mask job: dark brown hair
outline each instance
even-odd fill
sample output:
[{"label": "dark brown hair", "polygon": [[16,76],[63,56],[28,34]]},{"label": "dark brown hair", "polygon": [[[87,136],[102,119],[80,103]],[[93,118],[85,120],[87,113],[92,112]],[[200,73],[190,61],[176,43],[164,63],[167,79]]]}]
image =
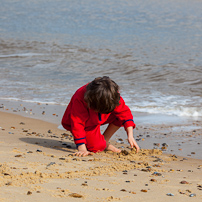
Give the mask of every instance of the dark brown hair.
[{"label": "dark brown hair", "polygon": [[104,77],[99,77],[94,79],[93,81],[88,84],[86,88],[86,92],[84,96],[84,98],[87,103],[89,108],[93,109],[98,112],[106,114],[112,112],[115,108],[115,107],[119,105],[120,97],[119,90],[119,86],[112,80],[108,77],[106,76],[102,76]]}]

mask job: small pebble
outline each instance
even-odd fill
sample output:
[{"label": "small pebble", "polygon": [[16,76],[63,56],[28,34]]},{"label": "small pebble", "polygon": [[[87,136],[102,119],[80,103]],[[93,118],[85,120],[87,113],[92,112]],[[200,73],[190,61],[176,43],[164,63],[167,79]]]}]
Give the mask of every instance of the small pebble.
[{"label": "small pebble", "polygon": [[48,167],[57,163],[54,162],[51,162],[46,166]]},{"label": "small pebble", "polygon": [[165,194],[168,196],[174,196],[174,194],[170,193]]},{"label": "small pebble", "polygon": [[42,150],[37,149],[36,152],[42,152]]},{"label": "small pebble", "polygon": [[151,175],[158,176],[162,176],[162,174],[157,172],[155,172]]},{"label": "small pebble", "polygon": [[126,192],[126,190],[124,189],[122,189],[119,191]]},{"label": "small pebble", "polygon": [[134,191],[128,193],[135,194],[136,194],[136,192],[132,192]]},{"label": "small pebble", "polygon": [[82,183],[81,186],[88,186],[88,184],[84,183]]},{"label": "small pebble", "polygon": [[116,142],[120,144],[124,144],[124,142],[122,141],[117,140]]},{"label": "small pebble", "polygon": [[143,189],[142,188],[141,192],[147,192],[147,190]]},{"label": "small pebble", "polygon": [[196,194],[190,194],[189,197],[196,197]]},{"label": "small pebble", "polygon": [[28,190],[27,195],[31,195],[32,193],[33,192],[29,191]]},{"label": "small pebble", "polygon": [[75,193],[73,193],[69,194],[70,197],[79,198],[83,198],[83,196],[79,194]]},{"label": "small pebble", "polygon": [[12,182],[7,182],[9,183],[4,184],[8,186],[12,185]]},{"label": "small pebble", "polygon": [[202,188],[202,185],[199,185],[196,187],[201,188]]},{"label": "small pebble", "polygon": [[186,181],[182,181],[179,183],[184,184],[188,184],[190,183]]},{"label": "small pebble", "polygon": [[153,143],[153,145],[159,147],[160,145],[160,143]]},{"label": "small pebble", "polygon": [[59,158],[59,160],[65,160],[65,158]]},{"label": "small pebble", "polygon": [[22,155],[17,155],[14,157],[22,157]]}]

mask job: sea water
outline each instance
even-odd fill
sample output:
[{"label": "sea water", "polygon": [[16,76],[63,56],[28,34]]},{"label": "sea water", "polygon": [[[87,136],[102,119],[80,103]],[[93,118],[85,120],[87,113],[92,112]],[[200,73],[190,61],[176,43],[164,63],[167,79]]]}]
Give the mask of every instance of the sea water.
[{"label": "sea water", "polygon": [[107,75],[119,84],[121,94],[125,101],[132,111],[145,112],[156,114],[174,115],[201,118],[202,112],[202,1],[196,0],[120,0],[45,0],[31,0],[27,1],[19,0],[0,0],[0,99],[53,104],[66,106],[74,92],[81,86],[97,77]]}]

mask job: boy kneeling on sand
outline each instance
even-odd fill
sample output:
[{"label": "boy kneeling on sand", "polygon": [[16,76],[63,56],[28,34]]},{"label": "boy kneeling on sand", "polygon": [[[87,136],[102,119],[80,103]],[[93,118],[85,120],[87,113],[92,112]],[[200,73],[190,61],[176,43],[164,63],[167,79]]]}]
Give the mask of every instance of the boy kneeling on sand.
[{"label": "boy kneeling on sand", "polygon": [[[139,151],[139,147],[135,140],[133,136],[133,130],[135,127],[132,114],[129,108],[125,103],[119,92],[119,86],[112,80],[108,77],[105,76],[96,78],[91,82],[83,86],[76,91],[71,100],[65,112],[62,120],[62,124],[65,129],[69,131],[73,134],[75,144],[77,145],[78,151],[74,155],[81,156],[85,156],[90,155],[94,152],[99,152],[105,150],[109,150],[115,152],[122,152],[120,150],[109,143],[109,141],[113,134],[122,126],[124,126],[128,137],[128,141],[131,147],[135,147],[137,152]],[[108,126],[102,135],[100,130],[100,126],[108,123]]]}]

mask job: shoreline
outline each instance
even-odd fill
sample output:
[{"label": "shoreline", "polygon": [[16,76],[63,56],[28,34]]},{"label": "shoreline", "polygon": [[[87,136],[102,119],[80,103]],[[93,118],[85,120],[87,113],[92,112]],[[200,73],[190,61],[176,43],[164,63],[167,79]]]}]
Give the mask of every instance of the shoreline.
[{"label": "shoreline", "polygon": [[[163,151],[164,153],[171,154],[198,159],[202,159],[202,157],[200,154],[202,151],[201,147],[202,143],[202,122],[201,118],[196,119],[188,117],[181,117],[158,114],[152,114],[136,112],[132,112],[134,116],[134,119],[136,124],[136,128],[134,131],[134,136],[137,142],[141,148],[146,149],[160,149],[164,148]],[[34,119],[48,122],[57,125],[65,134],[66,130],[61,126],[61,120],[64,112],[67,106],[36,103],[23,102],[17,101],[9,101],[0,99],[0,112],[8,112],[8,113]],[[120,128],[117,132],[111,139],[116,142],[120,142],[123,144],[127,144],[127,140],[126,134],[123,128]],[[105,126],[101,126],[101,132],[104,132]],[[123,141],[119,141],[120,138]],[[124,146],[121,147],[125,147],[128,145]]]},{"label": "shoreline", "polygon": [[51,202],[66,201],[83,201],[88,202],[93,201],[97,202],[112,201],[127,201],[131,202],[135,200],[142,201],[159,202],[163,201],[168,202],[172,199],[174,201],[178,201],[182,200],[186,202],[193,200],[198,202],[202,200],[202,160],[199,159],[187,158],[170,154],[165,154],[159,149],[143,149],[137,154],[124,144],[113,142],[117,147],[123,147],[121,154],[106,152],[97,153],[92,156],[82,157],[78,157],[72,156],[76,149],[71,136],[58,128],[56,124],[17,115],[12,113],[0,112],[0,116],[3,117],[0,126],[0,201],[8,202],[25,201],[30,201],[30,202],[47,200]]}]

